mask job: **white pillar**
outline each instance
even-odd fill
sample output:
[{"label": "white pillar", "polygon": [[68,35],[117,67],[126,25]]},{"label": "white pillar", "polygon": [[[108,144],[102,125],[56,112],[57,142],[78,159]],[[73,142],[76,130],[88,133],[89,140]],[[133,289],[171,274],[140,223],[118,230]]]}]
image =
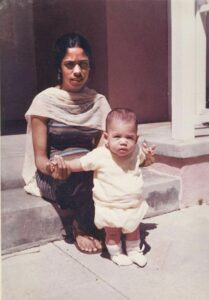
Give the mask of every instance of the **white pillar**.
[{"label": "white pillar", "polygon": [[206,59],[207,55],[207,40],[206,33],[207,35],[206,22],[206,14],[209,13],[209,3],[202,4],[199,0],[200,4],[197,8],[196,19],[196,123],[199,124],[203,122],[209,122],[209,109],[206,109],[206,67],[207,63]]},{"label": "white pillar", "polygon": [[171,0],[171,94],[172,116],[172,136],[174,139],[183,140],[194,139],[195,111],[195,0]]}]

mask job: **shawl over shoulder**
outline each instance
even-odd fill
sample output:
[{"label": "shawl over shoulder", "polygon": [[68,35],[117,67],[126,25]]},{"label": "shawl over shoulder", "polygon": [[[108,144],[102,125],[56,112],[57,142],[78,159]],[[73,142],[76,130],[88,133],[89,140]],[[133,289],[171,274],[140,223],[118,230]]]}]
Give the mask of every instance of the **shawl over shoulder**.
[{"label": "shawl over shoulder", "polygon": [[36,169],[34,157],[31,128],[31,116],[41,116],[61,122],[67,125],[84,126],[101,130],[105,130],[105,120],[110,108],[109,104],[104,96],[91,89],[85,87],[82,92],[76,93],[72,93],[59,89],[59,87],[52,87],[43,91],[36,96],[25,115],[27,122],[26,147],[25,156],[22,175],[26,185],[24,188],[27,192],[37,196],[41,196],[40,191],[36,184],[35,175]]}]

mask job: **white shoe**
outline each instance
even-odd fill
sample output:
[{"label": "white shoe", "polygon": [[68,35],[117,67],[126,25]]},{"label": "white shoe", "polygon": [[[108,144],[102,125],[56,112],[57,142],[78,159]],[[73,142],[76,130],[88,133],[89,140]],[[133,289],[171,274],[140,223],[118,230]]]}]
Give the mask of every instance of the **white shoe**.
[{"label": "white shoe", "polygon": [[145,256],[144,256],[142,251],[133,250],[133,251],[128,252],[128,256],[132,262],[136,263],[138,266],[143,267],[147,264],[147,260]]},{"label": "white shoe", "polygon": [[120,266],[127,266],[132,264],[133,263],[131,259],[126,255],[122,254],[117,254],[119,255],[115,255],[111,256],[111,260],[115,263]]}]

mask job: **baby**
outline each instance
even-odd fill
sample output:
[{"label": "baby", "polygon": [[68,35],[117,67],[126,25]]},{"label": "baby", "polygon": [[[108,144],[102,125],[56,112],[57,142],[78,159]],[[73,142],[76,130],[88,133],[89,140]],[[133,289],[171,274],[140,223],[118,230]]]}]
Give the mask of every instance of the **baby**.
[{"label": "baby", "polygon": [[[143,179],[141,170],[139,166],[147,166],[153,162],[153,158],[155,146],[149,147],[145,144],[140,148],[137,142],[138,137],[137,132],[137,121],[135,113],[131,109],[115,108],[108,114],[106,122],[106,132],[104,133],[105,145],[97,148],[78,159],[68,161],[64,161],[62,157],[55,156],[50,165],[51,172],[57,172],[59,164],[64,164],[69,172],[94,171],[94,178],[93,197],[95,208],[95,225],[100,229],[104,228],[106,234],[105,241],[111,260],[115,263],[121,266],[130,265],[134,263],[141,267],[145,266],[147,261],[140,246],[140,232],[139,227],[141,221],[147,212],[148,206],[142,196]],[[123,253],[121,245],[121,236],[122,232],[125,236],[126,242],[126,253]]]}]

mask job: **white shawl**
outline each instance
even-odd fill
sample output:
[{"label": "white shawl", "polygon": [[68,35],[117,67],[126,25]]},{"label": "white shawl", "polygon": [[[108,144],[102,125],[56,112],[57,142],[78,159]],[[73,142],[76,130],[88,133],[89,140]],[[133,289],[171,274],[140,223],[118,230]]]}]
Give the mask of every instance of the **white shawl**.
[{"label": "white shawl", "polygon": [[41,196],[40,191],[36,184],[35,175],[36,169],[34,157],[31,128],[31,116],[41,116],[61,122],[67,125],[84,126],[101,130],[105,130],[105,120],[110,108],[106,98],[102,95],[97,93],[97,92],[86,87],[80,92],[72,93],[62,90],[58,87],[52,87],[43,91],[36,96],[25,115],[27,122],[26,147],[23,169],[23,178],[26,184],[24,188],[27,192],[37,196]]}]

